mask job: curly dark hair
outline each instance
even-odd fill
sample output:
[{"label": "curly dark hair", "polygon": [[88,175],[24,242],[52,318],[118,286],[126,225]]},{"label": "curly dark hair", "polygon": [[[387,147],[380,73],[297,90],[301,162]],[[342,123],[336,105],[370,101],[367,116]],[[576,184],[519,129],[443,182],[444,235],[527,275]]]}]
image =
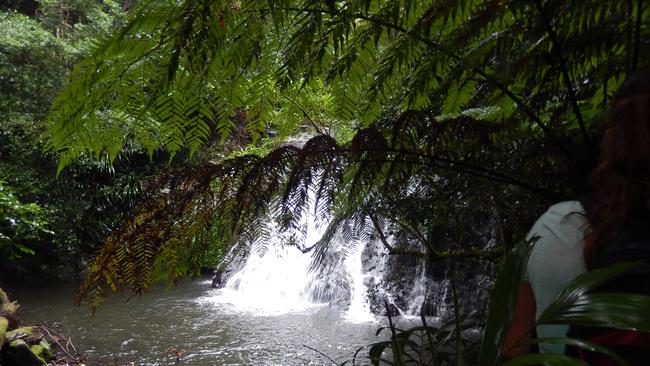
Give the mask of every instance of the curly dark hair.
[{"label": "curly dark hair", "polygon": [[587,236],[584,254],[587,264],[591,263],[600,252],[606,247],[607,243],[635,220],[648,220],[650,210],[650,72],[642,72],[629,76],[614,97],[609,113],[607,127],[602,141],[599,160],[589,179],[591,195],[587,215],[592,229]]}]

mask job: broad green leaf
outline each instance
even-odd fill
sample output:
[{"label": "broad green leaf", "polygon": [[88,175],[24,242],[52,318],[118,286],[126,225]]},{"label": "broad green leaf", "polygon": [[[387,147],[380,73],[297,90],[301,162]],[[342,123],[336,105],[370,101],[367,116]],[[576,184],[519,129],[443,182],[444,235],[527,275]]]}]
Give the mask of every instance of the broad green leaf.
[{"label": "broad green leaf", "polygon": [[540,343],[561,344],[578,347],[589,351],[601,353],[606,355],[615,361],[622,366],[627,366],[628,364],[622,357],[605,347],[601,345],[597,344],[584,340],[572,338],[552,337],[547,337],[543,338],[531,339],[526,343],[534,344],[535,343]]},{"label": "broad green leaf", "polygon": [[589,291],[608,280],[629,270],[647,265],[641,262],[626,262],[617,264],[608,267],[590,271],[579,276],[553,300],[537,319],[537,324],[576,324],[613,327],[631,329],[650,330],[650,297],[633,294],[608,294],[602,293],[588,294]]},{"label": "broad green leaf", "polygon": [[515,308],[519,293],[522,277],[524,273],[527,261],[531,248],[530,243],[522,243],[513,250],[505,255],[491,295],[491,299],[485,329],[484,336],[481,343],[477,364],[483,366],[493,366],[498,365],[501,355],[501,350],[513,315],[511,309]]},{"label": "broad green leaf", "polygon": [[634,294],[614,293],[598,293],[581,295],[572,302],[563,307],[554,308],[552,312],[547,312],[538,320],[539,324],[568,324],[636,330],[644,332],[650,332],[650,296]]}]

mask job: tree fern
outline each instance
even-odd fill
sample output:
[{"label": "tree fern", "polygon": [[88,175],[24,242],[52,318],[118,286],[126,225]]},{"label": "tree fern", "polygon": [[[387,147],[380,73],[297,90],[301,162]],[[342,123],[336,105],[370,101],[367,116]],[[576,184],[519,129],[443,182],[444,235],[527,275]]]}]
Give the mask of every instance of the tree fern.
[{"label": "tree fern", "polygon": [[[46,136],[48,149],[58,154],[61,169],[82,155],[111,162],[126,146],[196,158],[185,169],[172,168],[155,180],[133,217],[116,230],[97,259],[81,295],[93,290],[100,299],[106,290],[128,284],[137,292],[149,284],[156,257],[176,260],[177,240],[187,246],[204,231],[186,221],[194,219],[206,230],[218,227],[219,245],[238,247],[261,232],[249,225],[267,214],[270,203],[280,206],[279,221],[286,227],[297,227],[313,191],[317,195],[316,210],[334,219],[329,237],[338,224],[362,231],[369,226],[366,216],[354,214],[360,210],[403,227],[432,260],[449,248],[436,248],[423,232],[434,223],[456,224],[461,211],[468,217],[480,217],[479,213],[466,211],[458,196],[480,208],[492,203],[504,218],[501,228],[522,233],[530,207],[575,194],[569,182],[575,157],[598,131],[603,109],[625,75],[645,65],[650,51],[647,44],[650,7],[613,0],[476,0],[419,2],[415,1],[178,1],[148,0],[121,30],[97,42],[90,57],[78,65],[71,80],[54,103]],[[315,136],[300,147],[280,145],[286,136],[304,132]],[[232,152],[242,145],[267,153],[258,155]],[[408,210],[414,201],[422,202],[427,211]],[[460,242],[467,238],[455,232],[448,240]],[[479,237],[471,249],[484,250]],[[313,250],[324,251],[326,240]],[[116,272],[122,265],[126,274]]]}]

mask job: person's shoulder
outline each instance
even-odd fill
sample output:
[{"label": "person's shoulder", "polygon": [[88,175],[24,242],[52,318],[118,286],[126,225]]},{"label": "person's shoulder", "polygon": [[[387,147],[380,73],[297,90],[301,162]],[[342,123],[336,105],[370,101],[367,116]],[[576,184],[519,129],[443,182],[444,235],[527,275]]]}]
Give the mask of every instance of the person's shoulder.
[{"label": "person's shoulder", "polygon": [[579,201],[575,200],[576,201],[566,201],[557,203],[549,207],[538,219],[529,234],[529,238],[535,233],[540,234],[545,231],[550,231],[554,232],[561,231],[581,231],[584,227],[585,219],[585,212],[583,207]]},{"label": "person's shoulder", "polygon": [[584,208],[580,202],[581,201],[574,200],[570,201],[565,201],[557,203],[549,207],[546,214],[557,216],[566,216],[570,214],[576,214],[585,215],[585,211]]}]

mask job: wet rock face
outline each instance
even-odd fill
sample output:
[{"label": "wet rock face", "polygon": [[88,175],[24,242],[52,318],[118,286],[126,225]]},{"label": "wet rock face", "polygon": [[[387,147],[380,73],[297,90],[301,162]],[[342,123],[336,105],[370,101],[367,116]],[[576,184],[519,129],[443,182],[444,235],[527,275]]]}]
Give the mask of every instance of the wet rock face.
[{"label": "wet rock face", "polygon": [[388,311],[391,315],[405,314],[418,316],[422,310],[426,316],[435,316],[444,319],[453,316],[453,297],[452,282],[454,266],[456,266],[456,284],[462,314],[472,314],[470,322],[480,322],[489,301],[489,295],[492,285],[491,274],[494,266],[488,261],[461,261],[456,265],[451,261],[427,262],[421,259],[403,255],[389,255],[381,243],[377,241],[367,244],[362,256],[363,270],[369,274],[367,283],[370,308],[373,313],[385,315]]},{"label": "wet rock face", "polygon": [[333,266],[325,267],[319,274],[319,280],[312,284],[311,289],[311,301],[319,303],[330,303],[331,305],[341,309],[345,309],[349,307],[351,302],[351,289],[350,285],[351,281],[349,274],[344,271],[338,270]]},{"label": "wet rock face", "polygon": [[[407,255],[390,255],[383,243],[378,237],[371,237],[365,242],[350,239],[337,232],[324,252],[319,252],[319,263],[315,272],[308,273],[307,268],[301,276],[305,276],[304,300],[319,303],[327,303],[342,310],[348,310],[351,304],[358,305],[360,301],[367,301],[367,307],[373,314],[408,315],[417,316],[422,313],[444,319],[453,316],[453,292],[452,279],[455,275],[456,288],[463,314],[473,313],[480,321],[488,303],[493,269],[491,263],[474,260],[461,260],[456,263],[450,260],[428,261],[426,259]],[[238,289],[241,278],[233,275],[248,267],[247,260],[251,250],[233,255],[222,277],[217,273],[213,279],[213,287],[223,285],[232,278],[227,287]],[[408,246],[413,241],[403,233],[385,230],[393,247]],[[489,231],[489,225],[485,224],[486,231],[479,233],[480,238],[488,247],[493,233]],[[293,265],[285,262],[281,266],[278,261],[268,264],[275,272],[282,266]],[[440,250],[458,249],[454,246],[444,244],[446,238],[441,238]],[[282,245],[285,241],[280,240],[270,245]],[[355,267],[349,259],[355,259]],[[364,289],[359,295],[360,286]],[[275,283],[268,286],[279,285]]]}]

